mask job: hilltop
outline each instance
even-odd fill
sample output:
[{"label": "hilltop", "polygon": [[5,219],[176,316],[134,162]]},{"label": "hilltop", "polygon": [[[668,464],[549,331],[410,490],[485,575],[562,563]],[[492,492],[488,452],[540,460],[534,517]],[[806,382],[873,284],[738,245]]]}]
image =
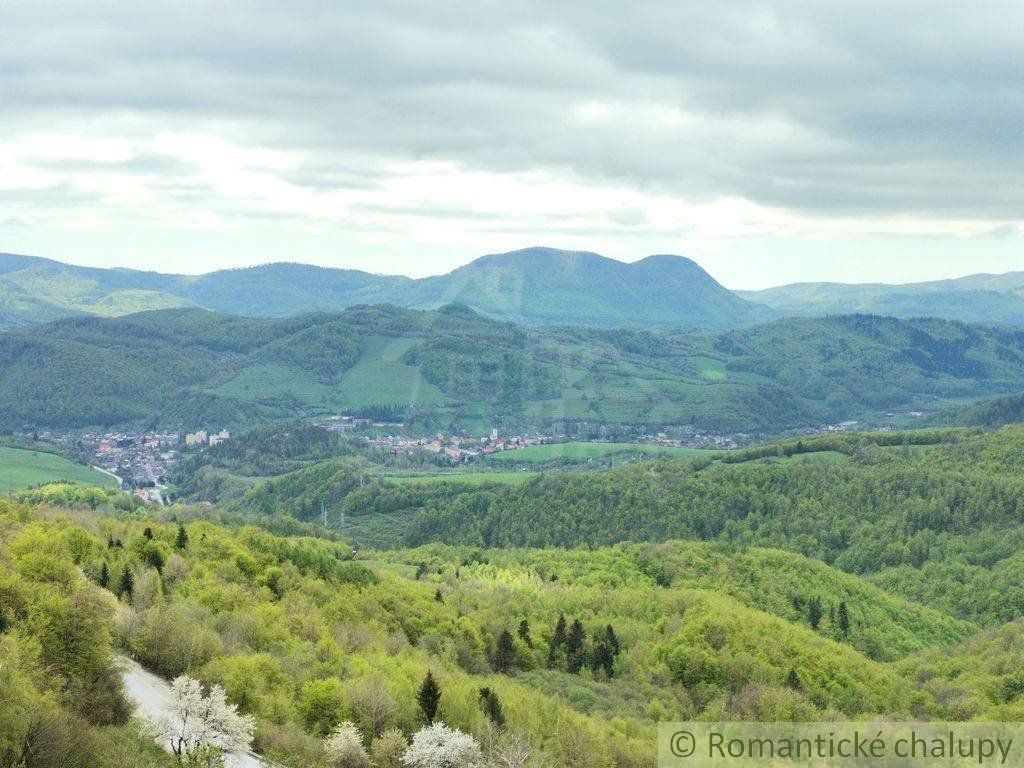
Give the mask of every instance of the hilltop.
[{"label": "hilltop", "polygon": [[687,326],[709,329],[733,328],[774,317],[772,310],[748,302],[721,286],[693,261],[676,255],[652,256],[630,264],[594,254],[541,247],[484,256],[445,275],[419,279],[290,263],[281,263],[188,276],[122,269],[94,269],[30,257],[0,254],[0,330],[78,315],[118,316],[140,311],[178,307],[200,307],[224,313],[256,317],[284,317],[320,311],[336,311],[357,305],[386,303],[404,307],[434,309],[452,302],[460,302],[486,315],[527,324],[577,324],[597,326]]}]

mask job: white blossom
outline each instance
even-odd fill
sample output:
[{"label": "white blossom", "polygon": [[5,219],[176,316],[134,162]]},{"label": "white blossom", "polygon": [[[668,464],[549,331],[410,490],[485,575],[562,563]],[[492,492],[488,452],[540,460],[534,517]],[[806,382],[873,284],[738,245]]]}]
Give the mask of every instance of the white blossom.
[{"label": "white blossom", "polygon": [[472,736],[438,722],[423,728],[413,736],[411,745],[402,756],[402,762],[409,768],[475,768],[483,765],[482,753],[478,744]]},{"label": "white blossom", "polygon": [[357,728],[352,722],[347,721],[338,725],[331,734],[324,741],[325,752],[333,768],[369,768],[370,761]]},{"label": "white blossom", "polygon": [[180,676],[172,681],[169,705],[170,714],[158,724],[160,738],[167,739],[174,754],[180,757],[187,755],[189,751],[201,746],[212,746],[227,752],[248,750],[252,743],[255,721],[251,716],[239,714],[236,706],[227,702],[224,689],[218,685],[212,686],[208,696],[204,696],[202,686],[198,680],[185,676]]}]

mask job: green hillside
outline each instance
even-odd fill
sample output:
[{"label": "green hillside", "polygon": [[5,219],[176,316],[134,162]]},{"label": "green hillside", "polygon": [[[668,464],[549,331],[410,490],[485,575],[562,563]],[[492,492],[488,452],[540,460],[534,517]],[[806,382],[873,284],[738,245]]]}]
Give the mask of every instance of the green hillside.
[{"label": "green hillside", "polygon": [[742,291],[737,293],[751,301],[768,306],[782,314],[796,316],[823,316],[831,314],[868,313],[906,318],[935,317],[971,322],[1002,323],[1020,325],[1024,322],[1024,272],[1015,272],[1002,275],[974,275],[962,278],[900,285],[876,284],[801,283],[754,291]]},{"label": "green hillside", "polygon": [[746,301],[721,286],[691,260],[676,256],[652,256],[630,265],[590,253],[535,248],[483,257],[448,274],[420,280],[287,263],[219,271],[199,276],[170,275],[124,269],[90,269],[43,259],[0,254],[0,330],[77,315],[111,316],[171,307],[196,306],[220,312],[257,317],[285,317],[319,311],[330,312],[357,305],[388,303],[405,307],[433,309],[458,301],[488,316],[530,324],[558,323],[605,326],[732,328],[774,317],[773,311]]},{"label": "green hillside", "polygon": [[32,486],[64,480],[76,483],[96,485],[116,485],[115,479],[88,467],[75,463],[55,454],[38,451],[12,448],[0,446],[0,492],[23,489]]},{"label": "green hillside", "polygon": [[1024,389],[1024,333],[936,320],[903,321],[869,316],[793,319],[720,334],[554,327],[523,327],[486,318],[463,306],[449,305],[436,312],[377,306],[285,319],[252,319],[191,309],[157,311],[110,319],[76,318],[0,334],[0,428],[157,425],[188,429],[201,424],[245,428],[272,422],[386,405],[420,431],[463,430],[480,435],[495,427],[508,431],[540,429],[589,437],[609,428],[650,434],[668,426],[724,433],[771,433],[847,420],[890,423],[886,413],[938,409],[945,405]]},{"label": "green hillside", "polygon": [[[372,750],[392,728],[403,744],[425,721],[415,693],[429,670],[441,688],[437,718],[474,736],[495,761],[512,743],[540,764],[562,767],[612,763],[628,768],[655,765],[657,720],[702,719],[769,721],[885,717],[896,719],[955,710],[943,678],[968,700],[973,717],[1005,715],[1018,690],[1005,668],[1020,656],[1012,624],[991,637],[934,611],[910,605],[850,575],[781,552],[674,542],[575,551],[474,549],[440,546],[353,555],[349,543],[299,535],[277,536],[255,528],[229,528],[195,518],[185,507],[172,512],[183,524],[153,512],[143,520],[114,515],[102,507],[94,514],[0,502],[0,567],[4,698],[0,760],[29,766],[67,764],[71,753],[93,765],[129,764],[143,766],[166,765],[133,726],[110,657],[126,653],[166,679],[182,674],[224,687],[228,700],[256,719],[255,751],[285,765],[324,765],[322,737],[343,720],[351,720]],[[981,647],[999,655],[980,662],[968,653]],[[886,661],[867,656],[863,649],[884,649]]]}]

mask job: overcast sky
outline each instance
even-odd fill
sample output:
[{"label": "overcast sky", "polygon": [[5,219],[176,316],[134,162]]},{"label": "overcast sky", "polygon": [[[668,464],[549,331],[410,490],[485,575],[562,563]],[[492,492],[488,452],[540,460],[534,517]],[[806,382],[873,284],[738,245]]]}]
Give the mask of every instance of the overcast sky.
[{"label": "overcast sky", "polygon": [[592,250],[630,262],[653,252],[689,255],[730,288],[760,287],[799,280],[901,281],[1024,268],[1024,68],[1024,7],[1021,3],[885,2],[576,2],[453,2],[304,0],[221,3],[10,0],[0,3],[0,249],[87,264],[192,272],[285,259],[415,276],[445,272],[482,254],[533,245]]}]

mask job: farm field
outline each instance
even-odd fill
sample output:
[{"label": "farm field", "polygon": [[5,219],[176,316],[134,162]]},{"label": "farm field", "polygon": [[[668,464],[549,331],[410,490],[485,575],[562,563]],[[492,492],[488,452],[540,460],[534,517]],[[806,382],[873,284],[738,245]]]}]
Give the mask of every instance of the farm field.
[{"label": "farm field", "polygon": [[84,484],[110,486],[114,486],[114,479],[86,466],[77,464],[57,455],[36,451],[4,447],[0,447],[0,492],[22,489],[36,485],[62,480]]},{"label": "farm field", "polygon": [[559,459],[578,461],[618,454],[666,455],[674,457],[705,455],[717,453],[718,451],[691,448],[629,443],[568,442],[540,445],[494,454],[488,458],[488,462],[501,463],[539,464]]}]

